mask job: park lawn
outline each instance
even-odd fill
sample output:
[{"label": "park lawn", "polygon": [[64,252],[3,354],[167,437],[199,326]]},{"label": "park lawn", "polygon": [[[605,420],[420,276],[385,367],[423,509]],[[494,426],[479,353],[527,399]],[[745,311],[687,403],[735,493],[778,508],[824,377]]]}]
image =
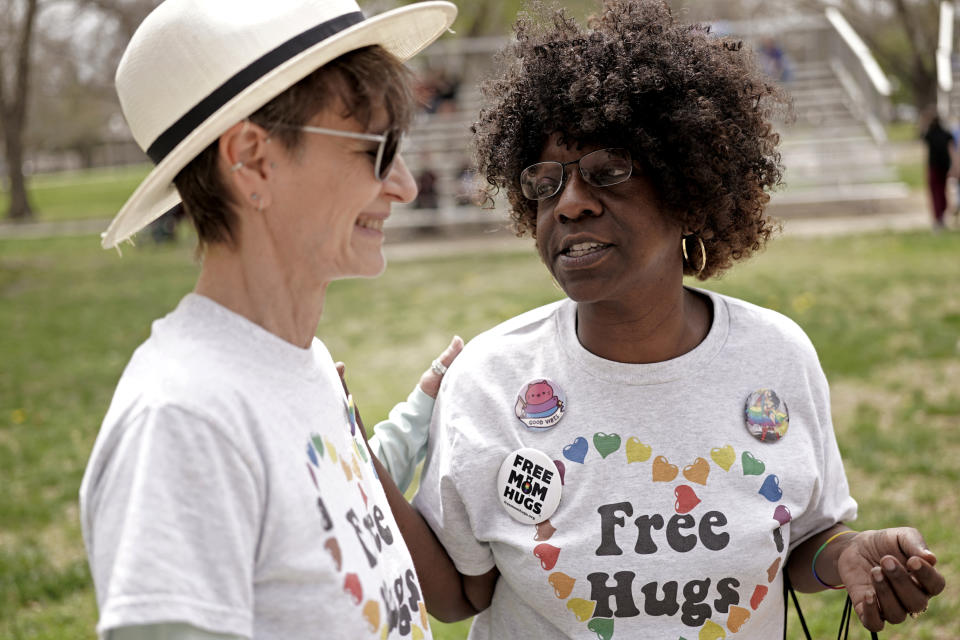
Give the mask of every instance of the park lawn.
[{"label": "park lawn", "polygon": [[[28,193],[37,221],[50,222],[68,220],[112,218],[148,173],[151,165],[132,165],[132,166],[104,168],[49,174],[39,174],[27,178]],[[8,193],[0,189],[0,212],[6,212],[8,204]]]},{"label": "park lawn", "polygon": [[[860,528],[915,523],[924,533],[951,585],[919,622],[884,631],[883,639],[954,640],[960,619],[960,546],[955,544],[954,524],[960,519],[957,488],[960,472],[960,234],[911,233],[808,239],[785,238],[709,287],[782,311],[804,326],[817,348],[831,383],[836,431],[855,496],[861,504]],[[92,638],[96,612],[79,529],[76,498],[83,469],[114,385],[134,348],[148,335],[150,321],[170,310],[192,286],[196,273],[191,246],[126,248],[123,257],[99,249],[95,237],[0,241],[0,487],[0,638]],[[320,332],[335,357],[347,361],[350,386],[371,425],[405,394],[454,332],[467,338],[521,311],[555,300],[559,295],[533,253],[488,253],[397,262],[380,279],[339,282],[330,287]],[[815,637],[832,637],[842,604],[840,594],[800,596]],[[465,638],[467,623],[434,626],[439,640]],[[790,637],[800,639],[799,626],[793,622]]]}]

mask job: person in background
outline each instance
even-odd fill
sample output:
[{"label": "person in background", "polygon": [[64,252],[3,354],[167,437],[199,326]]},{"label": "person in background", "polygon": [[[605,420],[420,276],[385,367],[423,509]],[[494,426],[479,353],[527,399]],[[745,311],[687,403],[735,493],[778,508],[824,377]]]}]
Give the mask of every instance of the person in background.
[{"label": "person in background", "polygon": [[781,83],[788,83],[791,79],[791,68],[786,54],[773,37],[767,36],[762,39],[759,49],[762,67],[768,76],[774,80]]},{"label": "person in background", "polygon": [[[102,246],[116,247],[180,200],[197,233],[201,263],[197,285],[171,313],[157,321],[124,370],[94,446],[79,493],[82,528],[100,612],[98,635],[111,640],[203,640],[247,638],[431,638],[425,606],[448,588],[449,560],[433,540],[404,540],[386,496],[400,493],[371,450],[384,454],[399,478],[422,443],[382,427],[370,447],[326,345],[316,335],[327,288],[336,279],[379,276],[385,266],[382,228],[394,204],[413,201],[417,185],[397,152],[415,111],[404,63],[447,30],[457,13],[454,4],[436,1],[409,5],[366,19],[353,0],[231,0],[166,0],[144,20],[129,44],[117,72],[117,93],[135,138],[156,164],[107,228]],[[420,382],[433,393],[460,346],[456,339]],[[430,401],[414,398],[426,412]]]},{"label": "person in background", "polygon": [[926,123],[923,129],[922,137],[927,147],[927,158],[926,167],[928,190],[933,221],[933,231],[938,232],[946,228],[945,215],[947,207],[947,180],[952,168],[955,174],[960,168],[956,162],[957,144],[952,135],[942,124],[935,105],[931,105],[925,110],[924,117]]}]

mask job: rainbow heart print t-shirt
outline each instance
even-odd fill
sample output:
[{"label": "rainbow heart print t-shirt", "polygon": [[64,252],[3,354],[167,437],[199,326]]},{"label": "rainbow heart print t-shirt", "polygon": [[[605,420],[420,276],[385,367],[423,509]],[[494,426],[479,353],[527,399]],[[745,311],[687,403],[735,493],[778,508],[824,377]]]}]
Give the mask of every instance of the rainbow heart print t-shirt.
[{"label": "rainbow heart print t-shirt", "polygon": [[[575,335],[576,305],[568,299],[528,312],[486,332],[467,345],[443,383],[431,426],[430,447],[416,503],[463,574],[480,575],[496,566],[501,573],[490,608],[476,617],[470,638],[545,637],[624,639],[643,637],[671,640],[767,639],[781,637],[784,611],[782,572],[789,550],[811,535],[856,514],[831,425],[828,387],[811,343],[798,326],[780,314],[705,290],[713,307],[713,323],[705,340],[690,352],[667,362],[638,365],[605,361],[582,348]],[[537,524],[520,522],[505,511],[501,493],[537,499],[537,480],[516,478],[516,487],[498,487],[497,473],[506,456],[525,446],[545,453],[562,477],[562,499],[550,518]],[[542,397],[561,398],[562,417],[549,428],[527,424],[518,408]],[[761,409],[771,424],[763,440],[755,433]]]},{"label": "rainbow heart print t-shirt", "polygon": [[81,520],[100,610],[99,634],[121,627],[177,621],[219,633],[258,638],[300,638],[424,640],[432,637],[418,579],[329,352],[317,338],[308,349],[300,349],[207,298],[190,293],[173,313],[154,323],[150,338],[138,349],[124,373],[96,443],[81,489]]}]

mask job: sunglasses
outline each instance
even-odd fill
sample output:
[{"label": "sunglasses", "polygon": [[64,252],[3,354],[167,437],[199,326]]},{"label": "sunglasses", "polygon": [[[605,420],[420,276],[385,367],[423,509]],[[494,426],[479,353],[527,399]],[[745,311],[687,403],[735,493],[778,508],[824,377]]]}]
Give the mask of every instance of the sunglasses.
[{"label": "sunglasses", "polygon": [[533,200],[544,200],[558,194],[563,188],[566,165],[577,164],[581,176],[588,184],[598,187],[607,187],[625,182],[631,177],[633,166],[632,159],[629,151],[622,148],[607,148],[588,153],[578,159],[563,163],[557,162],[542,162],[531,165],[522,171],[520,175],[521,191],[526,198]]},{"label": "sunglasses", "polygon": [[[309,133],[335,136],[363,140],[374,141],[379,143],[375,156],[374,167],[374,174],[377,180],[382,182],[390,173],[392,165],[398,154],[403,136],[402,130],[390,129],[383,134],[371,134],[354,132],[310,126],[299,126],[294,128]],[[374,155],[371,150],[370,155]]]}]

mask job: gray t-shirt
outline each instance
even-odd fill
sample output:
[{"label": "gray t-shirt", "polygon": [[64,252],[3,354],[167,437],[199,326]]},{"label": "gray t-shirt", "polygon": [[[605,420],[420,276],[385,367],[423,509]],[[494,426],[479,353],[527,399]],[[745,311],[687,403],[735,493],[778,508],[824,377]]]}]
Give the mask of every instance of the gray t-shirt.
[{"label": "gray t-shirt", "polygon": [[357,428],[352,426],[342,386],[330,355],[320,340],[301,350],[205,297],[189,294],[172,314],[154,323],[150,338],[137,350],[123,374],[91,455],[80,493],[82,526],[100,609],[99,634],[116,627],[180,621],[209,631],[258,638],[430,638],[430,632],[415,570]]},{"label": "gray t-shirt", "polygon": [[[638,366],[605,360],[583,349],[575,334],[576,305],[567,299],[529,312],[482,334],[467,345],[444,379],[434,413],[427,460],[415,502],[463,574],[479,575],[497,566],[501,574],[490,608],[477,616],[470,635],[472,639],[525,638],[780,638],[783,632],[782,570],[789,550],[812,534],[856,515],[832,428],[828,388],[813,347],[801,329],[785,316],[735,299],[704,291],[713,304],[713,323],[705,340],[691,352],[669,361]],[[545,524],[524,524],[510,517],[502,504],[497,474],[503,460],[520,447],[536,448],[559,463],[564,489],[558,509]]]}]

